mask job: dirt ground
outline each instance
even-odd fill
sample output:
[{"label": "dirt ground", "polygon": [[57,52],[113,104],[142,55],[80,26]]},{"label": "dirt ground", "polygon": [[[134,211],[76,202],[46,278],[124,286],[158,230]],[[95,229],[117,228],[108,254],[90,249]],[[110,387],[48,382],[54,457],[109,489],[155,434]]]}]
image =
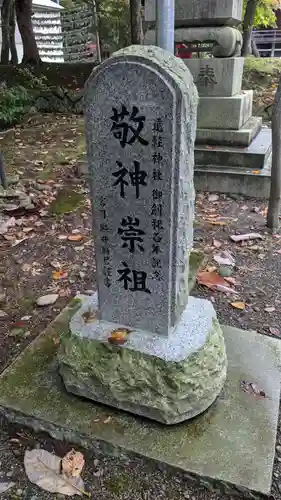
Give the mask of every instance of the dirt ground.
[{"label": "dirt ground", "polygon": [[[84,153],[83,122],[79,116],[44,116],[31,118],[21,126],[0,135],[0,150],[3,154],[8,176],[13,182],[5,193],[0,187],[0,371],[4,368],[59,312],[78,291],[86,293],[95,288],[94,250],[92,241],[89,190],[77,167]],[[208,274],[200,275],[203,282],[211,274],[217,288],[213,289],[197,284],[193,295],[207,297],[214,303],[220,322],[246,329],[254,329],[263,334],[281,338],[281,237],[269,235],[265,225],[266,203],[242,197],[197,193],[196,214],[194,234],[194,247],[203,250],[206,257],[204,268]],[[149,468],[145,465],[121,459],[110,459],[95,463],[93,455],[86,454],[85,482],[96,500],[165,498],[182,498],[218,500],[224,497],[205,490],[200,491],[187,483],[183,485],[177,477]],[[4,426],[0,438],[0,481],[13,480],[17,485],[2,496],[7,499],[26,498],[34,500],[39,499],[60,498],[42,491],[28,482],[23,469],[23,449],[41,445],[63,455],[66,446],[27,432],[16,434],[20,430]],[[273,480],[273,498],[281,498],[281,456],[277,454]],[[53,305],[41,307],[36,304],[38,298],[48,294],[57,294],[58,298]],[[258,233],[258,238],[240,243],[232,242],[231,235]],[[222,274],[228,281],[221,285],[217,277]],[[227,259],[231,265],[224,265],[222,259]],[[279,449],[281,453],[281,438],[278,434]]]}]

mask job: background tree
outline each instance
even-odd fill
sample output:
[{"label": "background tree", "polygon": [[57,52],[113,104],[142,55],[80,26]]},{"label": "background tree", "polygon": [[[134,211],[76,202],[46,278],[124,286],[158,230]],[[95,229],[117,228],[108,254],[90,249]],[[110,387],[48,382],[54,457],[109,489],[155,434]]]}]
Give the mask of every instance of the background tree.
[{"label": "background tree", "polygon": [[15,5],[16,17],[19,30],[22,39],[23,47],[23,58],[22,63],[27,64],[35,65],[40,62],[40,58],[33,30],[32,21],[32,0],[15,0]]},{"label": "background tree", "polygon": [[10,42],[9,33],[10,11],[10,0],[3,0],[3,2],[1,8],[1,30],[2,34],[1,49],[1,64],[6,64],[6,66],[9,62]]},{"label": "background tree", "polygon": [[278,230],[279,226],[280,207],[281,199],[281,78],[280,78],[273,106],[272,115],[272,159],[271,182],[267,219],[267,225],[273,232]]},{"label": "background tree", "polygon": [[143,39],[142,16],[142,4],[141,0],[130,0],[130,8],[131,30],[131,42],[132,44],[136,44],[138,45],[143,44]]},{"label": "background tree", "polygon": [[18,58],[16,45],[15,40],[15,32],[16,28],[15,15],[15,0],[10,0],[10,9],[9,30],[9,41],[11,58],[11,62],[14,66],[18,64]]},{"label": "background tree", "polygon": [[276,22],[276,16],[273,9],[277,9],[279,5],[279,0],[244,0],[244,8],[243,33],[243,38],[242,55],[246,56],[252,53],[252,33],[253,27],[274,27]]},{"label": "background tree", "polygon": [[14,0],[3,0],[1,8],[1,29],[2,33],[1,56],[1,64],[8,64],[10,53],[11,55],[11,60],[12,64],[17,64],[18,60],[16,47],[15,40],[15,13]]}]

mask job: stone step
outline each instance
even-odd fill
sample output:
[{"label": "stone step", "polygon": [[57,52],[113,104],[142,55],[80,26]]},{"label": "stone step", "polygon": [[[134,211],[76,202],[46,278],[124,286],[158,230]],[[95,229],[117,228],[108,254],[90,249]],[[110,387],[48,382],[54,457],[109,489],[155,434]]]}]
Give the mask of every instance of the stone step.
[{"label": "stone step", "polygon": [[252,117],[238,130],[223,130],[202,128],[198,128],[196,132],[196,144],[200,144],[217,145],[217,144],[229,146],[240,146],[246,147],[250,145],[253,140],[257,135],[260,131],[262,126],[262,117]]},{"label": "stone step", "polygon": [[196,145],[195,150],[195,168],[197,169],[204,168],[208,170],[211,168],[220,168],[218,169],[230,168],[239,169],[258,170],[262,169],[266,164],[271,152],[271,129],[262,129],[252,142],[248,147],[234,147],[218,146]]},{"label": "stone step", "polygon": [[248,90],[234,96],[228,97],[200,97],[197,114],[197,124],[198,128],[207,128],[223,130],[225,129],[238,130],[251,118],[252,114],[253,90]]},{"label": "stone step", "polygon": [[271,155],[270,155],[263,169],[255,171],[243,168],[239,169],[225,166],[215,167],[196,167],[194,180],[196,192],[197,191],[219,192],[219,193],[243,195],[255,198],[268,198],[270,190],[271,166]]}]

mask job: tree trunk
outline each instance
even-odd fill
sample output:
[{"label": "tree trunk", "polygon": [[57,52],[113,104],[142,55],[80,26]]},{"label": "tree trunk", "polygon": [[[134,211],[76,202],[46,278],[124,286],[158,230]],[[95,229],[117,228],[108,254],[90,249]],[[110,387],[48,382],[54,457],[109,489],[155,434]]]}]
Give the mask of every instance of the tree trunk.
[{"label": "tree trunk", "polygon": [[39,51],[38,50],[33,30],[32,21],[32,0],[15,0],[15,4],[16,14],[19,31],[21,35],[23,46],[23,56],[22,63],[27,64],[37,65],[40,61]]},{"label": "tree trunk", "polygon": [[260,57],[259,51],[258,51],[256,43],[254,39],[252,37],[251,39],[251,44],[252,54],[256,57]]},{"label": "tree trunk", "polygon": [[251,44],[252,32],[254,21],[256,10],[258,4],[258,0],[247,0],[247,2],[245,14],[243,24],[243,36],[242,55],[243,57],[247,56],[251,54]]},{"label": "tree trunk", "polygon": [[270,193],[267,218],[267,225],[273,232],[278,230],[279,226],[279,221],[281,197],[281,78],[280,78],[273,106],[272,115],[272,161],[271,180]]},{"label": "tree trunk", "polygon": [[142,17],[142,5],[141,0],[130,0],[130,6],[131,28],[131,40],[132,44],[134,44],[138,45],[143,44],[143,40]]},{"label": "tree trunk", "polygon": [[10,46],[11,58],[11,62],[14,66],[18,64],[18,58],[15,40],[15,30],[16,26],[15,19],[15,5],[14,0],[12,0],[10,6],[10,10],[9,31],[9,38]]},{"label": "tree trunk", "polygon": [[100,65],[102,59],[101,56],[101,49],[99,31],[99,21],[97,9],[97,5],[96,0],[92,0],[93,23],[94,29],[94,33],[96,40],[96,45],[97,61]]},{"label": "tree trunk", "polygon": [[9,18],[10,10],[10,1],[12,0],[3,0],[3,3],[1,9],[1,29],[2,33],[1,50],[1,64],[3,64],[7,65],[9,62],[9,52],[10,48],[9,35],[9,24],[10,16]]}]

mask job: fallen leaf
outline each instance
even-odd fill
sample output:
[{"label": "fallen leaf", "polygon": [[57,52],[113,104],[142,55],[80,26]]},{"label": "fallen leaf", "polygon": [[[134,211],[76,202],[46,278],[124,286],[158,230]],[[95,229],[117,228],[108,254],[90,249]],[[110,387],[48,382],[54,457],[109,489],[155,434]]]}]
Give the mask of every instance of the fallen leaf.
[{"label": "fallen leaf", "polygon": [[88,496],[90,495],[84,492],[84,484],[81,477],[71,477],[69,478],[61,474],[61,466],[62,462],[61,458],[42,449],[34,449],[30,451],[26,450],[24,457],[24,464],[26,473],[29,480],[46,491],[53,493],[59,493],[64,495],[71,496],[78,494],[81,495],[85,494]]},{"label": "fallen leaf", "polygon": [[63,288],[58,290],[58,293],[60,297],[70,297],[72,293],[71,288],[69,287],[65,288],[65,289]]},{"label": "fallen leaf", "polygon": [[77,452],[73,449],[65,455],[62,459],[61,463],[61,467],[62,473],[68,477],[80,477],[82,471],[85,463],[84,457],[82,453],[81,452]]},{"label": "fallen leaf", "polygon": [[213,246],[218,249],[219,248],[222,246],[222,243],[219,241],[215,239],[213,241]]},{"label": "fallen leaf", "polygon": [[55,269],[60,270],[61,268],[61,263],[57,261],[52,261],[49,263],[51,264],[49,265]]},{"label": "fallen leaf", "polygon": [[205,270],[205,271],[209,272],[213,272],[217,270],[217,267],[215,266],[207,266]]},{"label": "fallen leaf", "polygon": [[245,302],[239,301],[235,301],[237,302],[231,302],[231,306],[236,309],[243,310],[247,307],[246,306]]},{"label": "fallen leaf", "polygon": [[236,285],[237,283],[236,279],[230,276],[228,277],[224,277],[225,281],[227,281],[229,284]]},{"label": "fallen leaf", "polygon": [[72,234],[67,237],[68,241],[79,242],[83,239],[83,235],[79,234]]},{"label": "fallen leaf", "polygon": [[38,306],[46,306],[51,305],[55,303],[59,296],[58,294],[50,294],[48,295],[42,296],[38,298],[36,302]]},{"label": "fallen leaf", "polygon": [[108,342],[114,345],[123,345],[128,340],[128,336],[131,332],[132,331],[126,328],[119,328],[117,329],[112,331],[110,335],[110,337],[108,337]]},{"label": "fallen leaf", "polygon": [[261,173],[261,170],[252,170],[252,172],[251,173],[255,175],[257,175]]},{"label": "fallen leaf", "polygon": [[218,254],[214,255],[213,259],[220,265],[233,266],[235,266],[235,262],[234,258],[229,252],[225,251]]},{"label": "fallen leaf", "polygon": [[25,237],[24,238],[17,240],[17,239],[13,242],[11,246],[14,247],[18,245],[29,238]]},{"label": "fallen leaf", "polygon": [[275,307],[273,306],[268,306],[264,308],[265,312],[266,312],[270,313],[275,311]]},{"label": "fallen leaf", "polygon": [[26,272],[30,271],[32,267],[32,265],[30,264],[24,263],[21,268],[22,268],[23,271]]},{"label": "fallen leaf", "polygon": [[223,226],[227,225],[227,222],[225,221],[218,221],[214,220],[206,219],[206,223],[207,222],[210,224],[214,225]]},{"label": "fallen leaf", "polygon": [[213,289],[227,293],[236,293],[234,292],[236,291],[231,288],[230,287],[218,284],[219,285],[215,285],[215,287]]},{"label": "fallen leaf", "polygon": [[15,483],[13,482],[2,482],[4,483],[0,483],[0,494],[5,492],[9,490],[10,489],[15,486]]},{"label": "fallen leaf", "polygon": [[54,280],[58,280],[67,278],[68,274],[66,271],[65,271],[59,270],[61,271],[55,271],[52,273],[52,277]]},{"label": "fallen leaf", "polygon": [[8,234],[4,234],[3,237],[4,237],[6,241],[15,241],[16,237],[15,235]]},{"label": "fallen leaf", "polygon": [[237,243],[238,242],[246,241],[256,239],[262,239],[262,235],[258,233],[250,233],[246,234],[236,235],[231,235],[230,238],[233,241]]},{"label": "fallen leaf", "polygon": [[6,233],[10,227],[14,227],[16,223],[16,221],[15,217],[11,217],[7,219],[2,221],[1,219],[0,224],[0,234],[2,235]]},{"label": "fallen leaf", "polygon": [[267,397],[264,390],[259,390],[255,383],[250,382],[246,381],[241,381],[240,383],[240,387],[241,387],[243,391],[253,395],[255,397],[259,399],[265,398]]},{"label": "fallen leaf", "polygon": [[202,271],[197,274],[197,282],[202,285],[212,289],[216,286],[219,285],[228,287],[228,284],[217,272],[213,271]]},{"label": "fallen leaf", "polygon": [[210,194],[208,198],[209,203],[210,202],[214,202],[219,200],[219,196],[216,194]]},{"label": "fallen leaf", "polygon": [[97,319],[96,312],[94,310],[90,309],[89,310],[84,312],[82,315],[83,319],[84,319],[85,323],[89,323],[95,321]]},{"label": "fallen leaf", "polygon": [[276,336],[280,336],[280,332],[281,333],[279,329],[275,327],[270,327],[269,330],[271,334]]}]

